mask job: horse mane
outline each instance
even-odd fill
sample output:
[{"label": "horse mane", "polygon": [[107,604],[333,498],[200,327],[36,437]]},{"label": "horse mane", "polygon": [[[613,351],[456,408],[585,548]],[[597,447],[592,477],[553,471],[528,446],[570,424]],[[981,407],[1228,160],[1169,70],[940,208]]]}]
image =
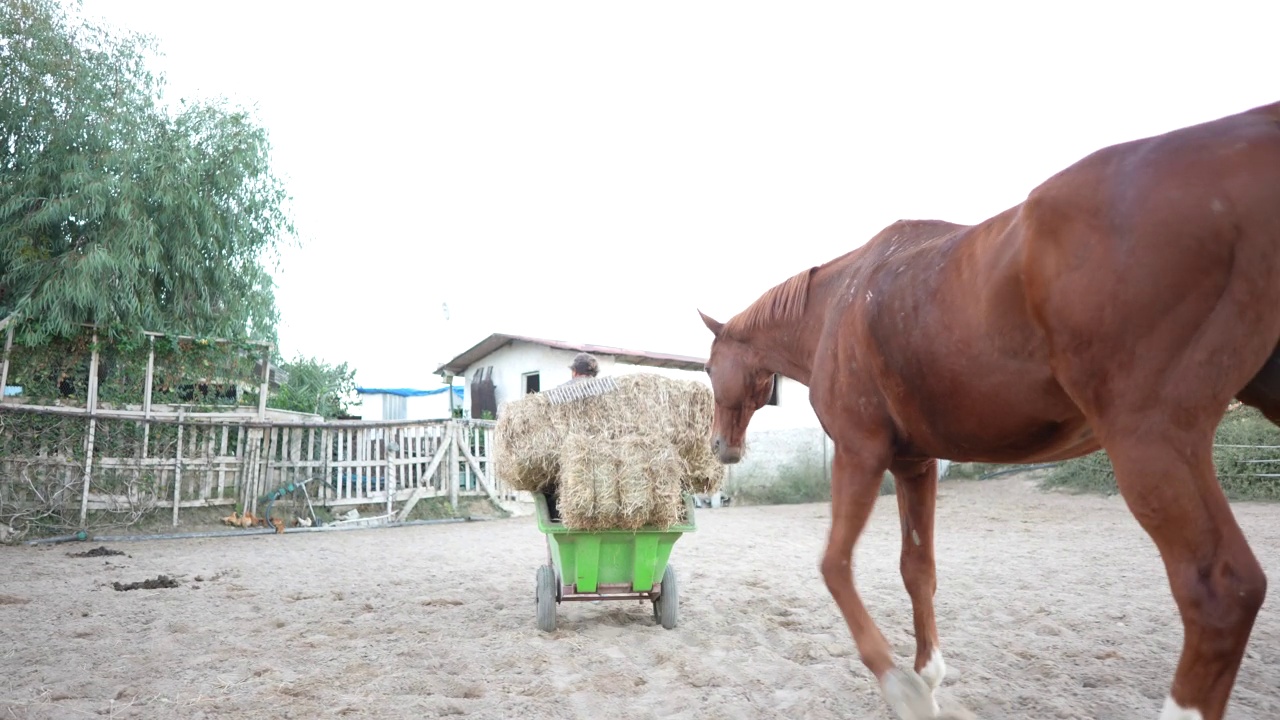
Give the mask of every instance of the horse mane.
[{"label": "horse mane", "polygon": [[778,322],[798,320],[805,312],[811,275],[818,268],[814,267],[801,272],[767,290],[749,306],[726,322],[725,329],[730,334],[746,333]]}]

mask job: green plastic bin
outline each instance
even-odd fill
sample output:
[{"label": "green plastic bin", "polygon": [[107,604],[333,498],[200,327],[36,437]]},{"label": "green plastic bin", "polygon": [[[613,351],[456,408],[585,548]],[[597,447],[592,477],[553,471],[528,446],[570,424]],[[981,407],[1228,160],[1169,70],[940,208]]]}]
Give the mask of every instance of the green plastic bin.
[{"label": "green plastic bin", "polygon": [[674,570],[669,561],[673,545],[683,533],[696,531],[693,496],[685,494],[686,522],[666,529],[608,530],[575,530],[551,519],[546,495],[534,492],[538,529],[546,535],[549,562],[539,568],[537,574],[537,613],[539,628],[548,632],[555,630],[556,604],[566,601],[631,600],[652,600],[655,618],[667,629],[674,628],[677,622],[678,598]]}]

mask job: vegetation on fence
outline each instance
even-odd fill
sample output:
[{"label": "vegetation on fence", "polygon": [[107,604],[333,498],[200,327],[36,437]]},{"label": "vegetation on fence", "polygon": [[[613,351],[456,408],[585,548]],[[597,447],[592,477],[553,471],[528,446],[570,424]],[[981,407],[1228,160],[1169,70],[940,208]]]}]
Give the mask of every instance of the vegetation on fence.
[{"label": "vegetation on fence", "polygon": [[267,405],[272,408],[317,414],[327,419],[334,419],[347,413],[355,391],[354,373],[345,362],[337,365],[299,355],[294,361],[282,365],[288,376],[278,391],[269,397]]},{"label": "vegetation on fence", "polygon": [[[1214,460],[1220,482],[1227,497],[1233,500],[1280,500],[1280,430],[1255,409],[1244,406],[1227,413],[1215,434]],[[1087,456],[1059,464],[1042,483],[1042,487],[1080,492],[1111,494],[1118,492],[1114,470],[1106,454],[1100,451]]]},{"label": "vegetation on fence", "polygon": [[[180,513],[183,526],[222,518],[232,511],[252,510],[260,518],[269,506],[279,514],[299,512],[304,500],[314,506],[320,519],[332,519],[318,508],[343,506],[343,514],[355,505],[363,516],[388,512],[388,503],[420,502],[440,495],[446,503],[458,497],[502,490],[487,478],[492,425],[414,421],[403,426],[316,423],[276,425],[251,423],[252,415],[177,421],[101,415],[93,419],[51,412],[43,408],[9,408],[0,413],[0,543],[6,538],[56,535],[83,529],[93,532],[176,524]],[[446,452],[457,439],[470,454]],[[430,509],[411,504],[417,518]]]},{"label": "vegetation on fence", "polygon": [[129,527],[155,508],[156,501],[171,496],[171,484],[163,482],[143,458],[174,457],[178,442],[178,426],[174,423],[143,423],[132,420],[98,418],[94,425],[93,450],[95,458],[112,458],[118,464],[95,468],[89,477],[89,493],[94,496],[112,496],[119,502],[112,508],[94,510],[82,526],[80,516],[89,425],[84,418],[31,412],[0,412],[0,522],[15,530],[36,535],[64,532],[71,528],[103,529]]},{"label": "vegetation on fence", "polygon": [[[98,406],[109,408],[141,405],[145,397],[145,382],[148,354],[153,346],[155,352],[151,400],[153,404],[189,404],[198,410],[240,405],[256,406],[261,379],[260,364],[266,356],[266,347],[245,341],[219,341],[160,336],[153,339],[140,333],[117,338],[98,336]],[[64,404],[84,407],[87,403],[93,343],[92,331],[83,327],[75,335],[53,338],[42,344],[26,346],[16,344],[11,352],[7,385],[21,387],[21,401],[25,404]]]},{"label": "vegetation on fence", "polygon": [[[793,460],[780,465],[768,481],[762,482],[737,480],[731,474],[726,481],[724,491],[735,503],[747,505],[788,504],[827,502],[831,500],[830,479],[822,463],[808,460]],[[892,475],[885,472],[880,488],[880,495],[892,494],[895,490]]]},{"label": "vegetation on fence", "polygon": [[[1241,407],[1227,414],[1216,432],[1214,458],[1220,482],[1228,498],[1234,500],[1280,500],[1280,430],[1253,408]],[[1100,451],[1080,458],[1053,464],[952,463],[944,480],[983,480],[1014,472],[1042,470],[1046,473],[1040,483],[1042,488],[1084,493],[1115,494],[1118,490],[1113,469],[1105,452]],[[742,481],[730,476],[724,491],[737,503],[754,505],[829,502],[831,497],[829,480],[820,462],[793,461],[780,466],[767,482],[754,480]],[[880,495],[892,494],[895,489],[892,474],[885,473],[880,489]]]},{"label": "vegetation on fence", "polygon": [[736,504],[757,505],[787,504],[830,501],[829,482],[821,463],[802,461],[792,461],[779,466],[774,475],[765,482],[738,478],[731,471],[725,482],[723,492]]},{"label": "vegetation on fence", "polygon": [[[1280,430],[1257,411],[1246,406],[1228,412],[1216,431],[1214,458],[1220,482],[1228,498],[1234,500],[1280,500]],[[1083,457],[1059,463],[1037,464],[951,463],[944,480],[983,480],[1015,472],[1042,470],[1045,474],[1039,485],[1045,489],[1062,489],[1074,492],[1112,494],[1118,492],[1113,469],[1105,452],[1100,451]],[[755,477],[745,480],[730,475],[724,490],[736,503],[754,505],[829,502],[831,497],[829,479],[821,463],[801,460],[783,464],[764,482]],[[892,475],[885,473],[880,490],[882,496],[895,491]]]}]

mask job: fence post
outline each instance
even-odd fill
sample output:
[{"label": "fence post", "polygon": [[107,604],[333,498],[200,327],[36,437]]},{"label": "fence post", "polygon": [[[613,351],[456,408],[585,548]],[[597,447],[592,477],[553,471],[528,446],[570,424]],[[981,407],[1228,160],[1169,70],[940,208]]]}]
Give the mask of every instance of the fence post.
[{"label": "fence post", "polygon": [[449,486],[449,496],[452,509],[456,512],[458,505],[458,487],[460,478],[458,464],[458,426],[455,420],[450,419],[447,424],[448,441],[450,445],[448,455],[449,466],[446,475]]},{"label": "fence post", "polygon": [[3,359],[0,363],[0,399],[2,399],[4,390],[7,386],[7,381],[16,315],[11,315],[4,320],[6,336],[3,355]]},{"label": "fence post", "polygon": [[484,426],[483,431],[485,453],[489,470],[489,475],[492,481],[494,490],[498,495],[500,500],[515,500],[509,488],[499,476],[497,454],[495,441],[496,433],[496,426]]},{"label": "fence post", "polygon": [[92,472],[96,423],[97,387],[98,382],[97,373],[99,356],[98,337],[95,329],[92,335],[91,358],[88,381],[87,406],[89,415],[87,436],[85,446],[85,460],[82,489],[82,499],[80,517],[81,529],[86,524],[90,482]]},{"label": "fence post", "polygon": [[258,406],[258,419],[260,422],[265,420],[265,413],[269,384],[270,362],[272,346],[267,343],[263,358],[263,369]]},{"label": "fence post", "polygon": [[178,520],[182,471],[183,427],[183,409],[180,405],[178,409],[177,436],[177,444],[174,481],[173,506],[173,514],[172,523],[174,527],[178,526]]},{"label": "fence post", "polygon": [[385,457],[385,479],[384,484],[387,495],[386,504],[386,510],[388,517],[388,523],[392,522],[394,489],[396,484],[396,467],[393,461],[394,455],[398,450],[399,444],[397,439],[396,428],[389,426],[385,429],[385,434],[383,442],[383,449]]},{"label": "fence post", "polygon": [[149,352],[144,382],[144,396],[143,400],[144,422],[144,434],[142,446],[142,459],[146,459],[148,453],[151,410],[153,388],[154,366],[154,358],[155,354],[154,347],[155,335],[148,335],[149,347]]}]

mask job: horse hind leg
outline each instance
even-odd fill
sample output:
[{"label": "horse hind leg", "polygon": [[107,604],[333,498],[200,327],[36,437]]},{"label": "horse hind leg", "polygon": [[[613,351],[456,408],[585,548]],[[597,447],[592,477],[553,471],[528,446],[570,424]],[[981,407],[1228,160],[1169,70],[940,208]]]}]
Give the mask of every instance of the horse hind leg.
[{"label": "horse hind leg", "polygon": [[904,585],[912,602],[916,649],[915,670],[928,686],[931,693],[941,684],[946,672],[946,666],[939,645],[934,604],[933,599],[937,589],[934,549],[934,532],[938,478],[937,463],[932,460],[922,464],[917,463],[907,467],[892,467],[895,481],[902,535],[900,570]]},{"label": "horse hind leg", "polygon": [[1122,495],[1135,517],[1158,547],[1184,628],[1183,649],[1160,720],[1222,720],[1255,619],[1266,595],[1266,577],[1233,515],[1216,477],[1212,459],[1213,426],[1207,423],[1194,434],[1171,430],[1168,425],[1131,418],[1120,428],[1108,428],[1113,439],[1107,447]]}]

